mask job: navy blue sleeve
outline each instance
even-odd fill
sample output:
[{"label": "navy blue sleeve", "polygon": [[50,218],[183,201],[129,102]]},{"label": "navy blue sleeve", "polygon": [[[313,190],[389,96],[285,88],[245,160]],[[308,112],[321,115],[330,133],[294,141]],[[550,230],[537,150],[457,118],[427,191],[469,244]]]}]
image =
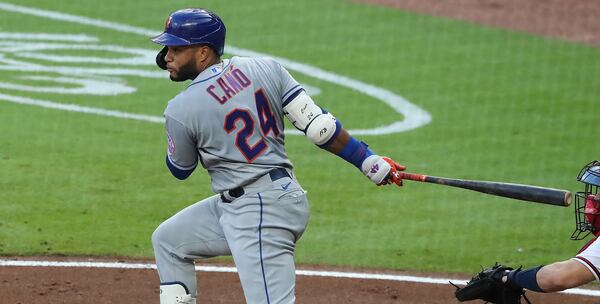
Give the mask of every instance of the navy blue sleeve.
[{"label": "navy blue sleeve", "polygon": [[191,174],[194,170],[196,166],[194,165],[192,168],[188,169],[183,169],[177,165],[170,159],[169,155],[167,155],[166,158],[166,163],[168,168],[172,174],[172,175],[178,179],[183,180],[190,176]]}]

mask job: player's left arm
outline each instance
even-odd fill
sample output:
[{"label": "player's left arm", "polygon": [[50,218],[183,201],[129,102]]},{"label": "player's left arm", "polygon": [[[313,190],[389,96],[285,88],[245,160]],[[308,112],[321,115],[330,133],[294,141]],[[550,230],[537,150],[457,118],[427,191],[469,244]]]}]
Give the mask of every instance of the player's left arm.
[{"label": "player's left arm", "polygon": [[290,96],[283,105],[283,109],[286,116],[298,130],[302,131],[310,141],[322,148],[338,156],[357,167],[361,172],[377,185],[382,185],[393,183],[402,186],[402,180],[398,171],[402,171],[406,168],[387,157],[380,156],[373,152],[364,142],[360,141],[353,137],[343,128],[341,123],[332,115],[315,104],[311,97],[302,90],[299,90],[294,96]]},{"label": "player's left arm", "polygon": [[165,114],[165,128],[168,145],[166,160],[166,164],[172,175],[178,179],[183,180],[190,176],[197,166],[198,160],[198,156],[195,143],[192,138],[190,130],[183,124],[169,115]]}]

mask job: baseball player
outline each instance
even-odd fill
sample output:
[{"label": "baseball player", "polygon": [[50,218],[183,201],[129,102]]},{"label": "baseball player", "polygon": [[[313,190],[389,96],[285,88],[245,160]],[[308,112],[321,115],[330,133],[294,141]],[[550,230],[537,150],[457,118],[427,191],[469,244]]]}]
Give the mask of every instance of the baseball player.
[{"label": "baseball player", "polygon": [[[571,237],[574,240],[581,240],[592,232],[596,237],[586,244],[575,257],[565,261],[557,262],[544,266],[539,266],[524,270],[520,268],[516,269],[496,264],[496,265],[479,273],[463,288],[457,288],[455,294],[458,300],[465,301],[480,299],[491,303],[504,304],[518,304],[526,289],[537,292],[556,292],[583,285],[595,280],[600,280],[600,242],[598,238],[600,234],[600,161],[596,160],[586,165],[578,175],[577,180],[585,184],[585,191],[576,193],[575,199],[576,217],[576,228]],[[530,302],[525,296],[526,302]]]},{"label": "baseball player", "polygon": [[169,101],[164,114],[168,146],[166,165],[177,179],[186,179],[199,164],[207,170],[211,178],[212,189],[216,194],[187,207],[161,224],[152,235],[152,239],[160,282],[160,304],[195,303],[197,291],[194,259],[226,255],[231,255],[237,268],[247,303],[294,303],[295,274],[294,255],[295,245],[305,230],[309,217],[309,208],[306,193],[298,182],[284,148],[284,116],[313,143],[353,164],[369,179],[377,185],[394,184],[401,186],[402,182],[398,172],[406,168],[386,157],[379,156],[364,143],[350,136],[335,117],[315,104],[299,83],[279,64],[272,59],[235,57],[223,60],[226,26],[216,14],[204,9],[183,9],[172,13],[167,19],[164,32],[151,40],[165,47],[157,54],[157,66],[168,71],[172,81],[192,80],[185,90]]}]

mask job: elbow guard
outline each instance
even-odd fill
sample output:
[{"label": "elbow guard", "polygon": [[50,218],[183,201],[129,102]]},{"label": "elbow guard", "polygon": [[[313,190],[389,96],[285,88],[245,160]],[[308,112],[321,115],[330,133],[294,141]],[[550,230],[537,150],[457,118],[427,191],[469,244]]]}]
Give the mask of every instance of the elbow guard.
[{"label": "elbow guard", "polygon": [[329,113],[325,113],[319,115],[313,119],[306,129],[305,133],[309,140],[315,144],[319,146],[323,146],[332,139],[335,135],[339,133],[338,123],[335,117]]},{"label": "elbow guard", "polygon": [[286,116],[295,127],[306,135],[310,141],[317,145],[322,146],[335,137],[341,128],[340,123],[336,120],[334,116],[328,113],[315,104],[311,97],[303,91],[287,104],[283,108]]}]

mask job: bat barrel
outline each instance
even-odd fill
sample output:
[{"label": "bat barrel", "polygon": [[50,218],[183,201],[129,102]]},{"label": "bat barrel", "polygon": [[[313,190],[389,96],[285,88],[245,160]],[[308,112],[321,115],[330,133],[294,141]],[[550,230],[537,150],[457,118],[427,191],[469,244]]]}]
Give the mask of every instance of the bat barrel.
[{"label": "bat barrel", "polygon": [[571,193],[565,190],[528,185],[508,183],[483,181],[478,181],[455,179],[444,178],[428,176],[425,182],[432,182],[471,190],[485,193],[493,195],[534,202],[560,206],[569,206],[571,202]]},{"label": "bat barrel", "polygon": [[572,193],[566,190],[528,185],[508,183],[458,179],[432,176],[402,172],[401,179],[439,184],[471,190],[498,196],[506,197],[521,200],[559,206],[570,206]]}]

